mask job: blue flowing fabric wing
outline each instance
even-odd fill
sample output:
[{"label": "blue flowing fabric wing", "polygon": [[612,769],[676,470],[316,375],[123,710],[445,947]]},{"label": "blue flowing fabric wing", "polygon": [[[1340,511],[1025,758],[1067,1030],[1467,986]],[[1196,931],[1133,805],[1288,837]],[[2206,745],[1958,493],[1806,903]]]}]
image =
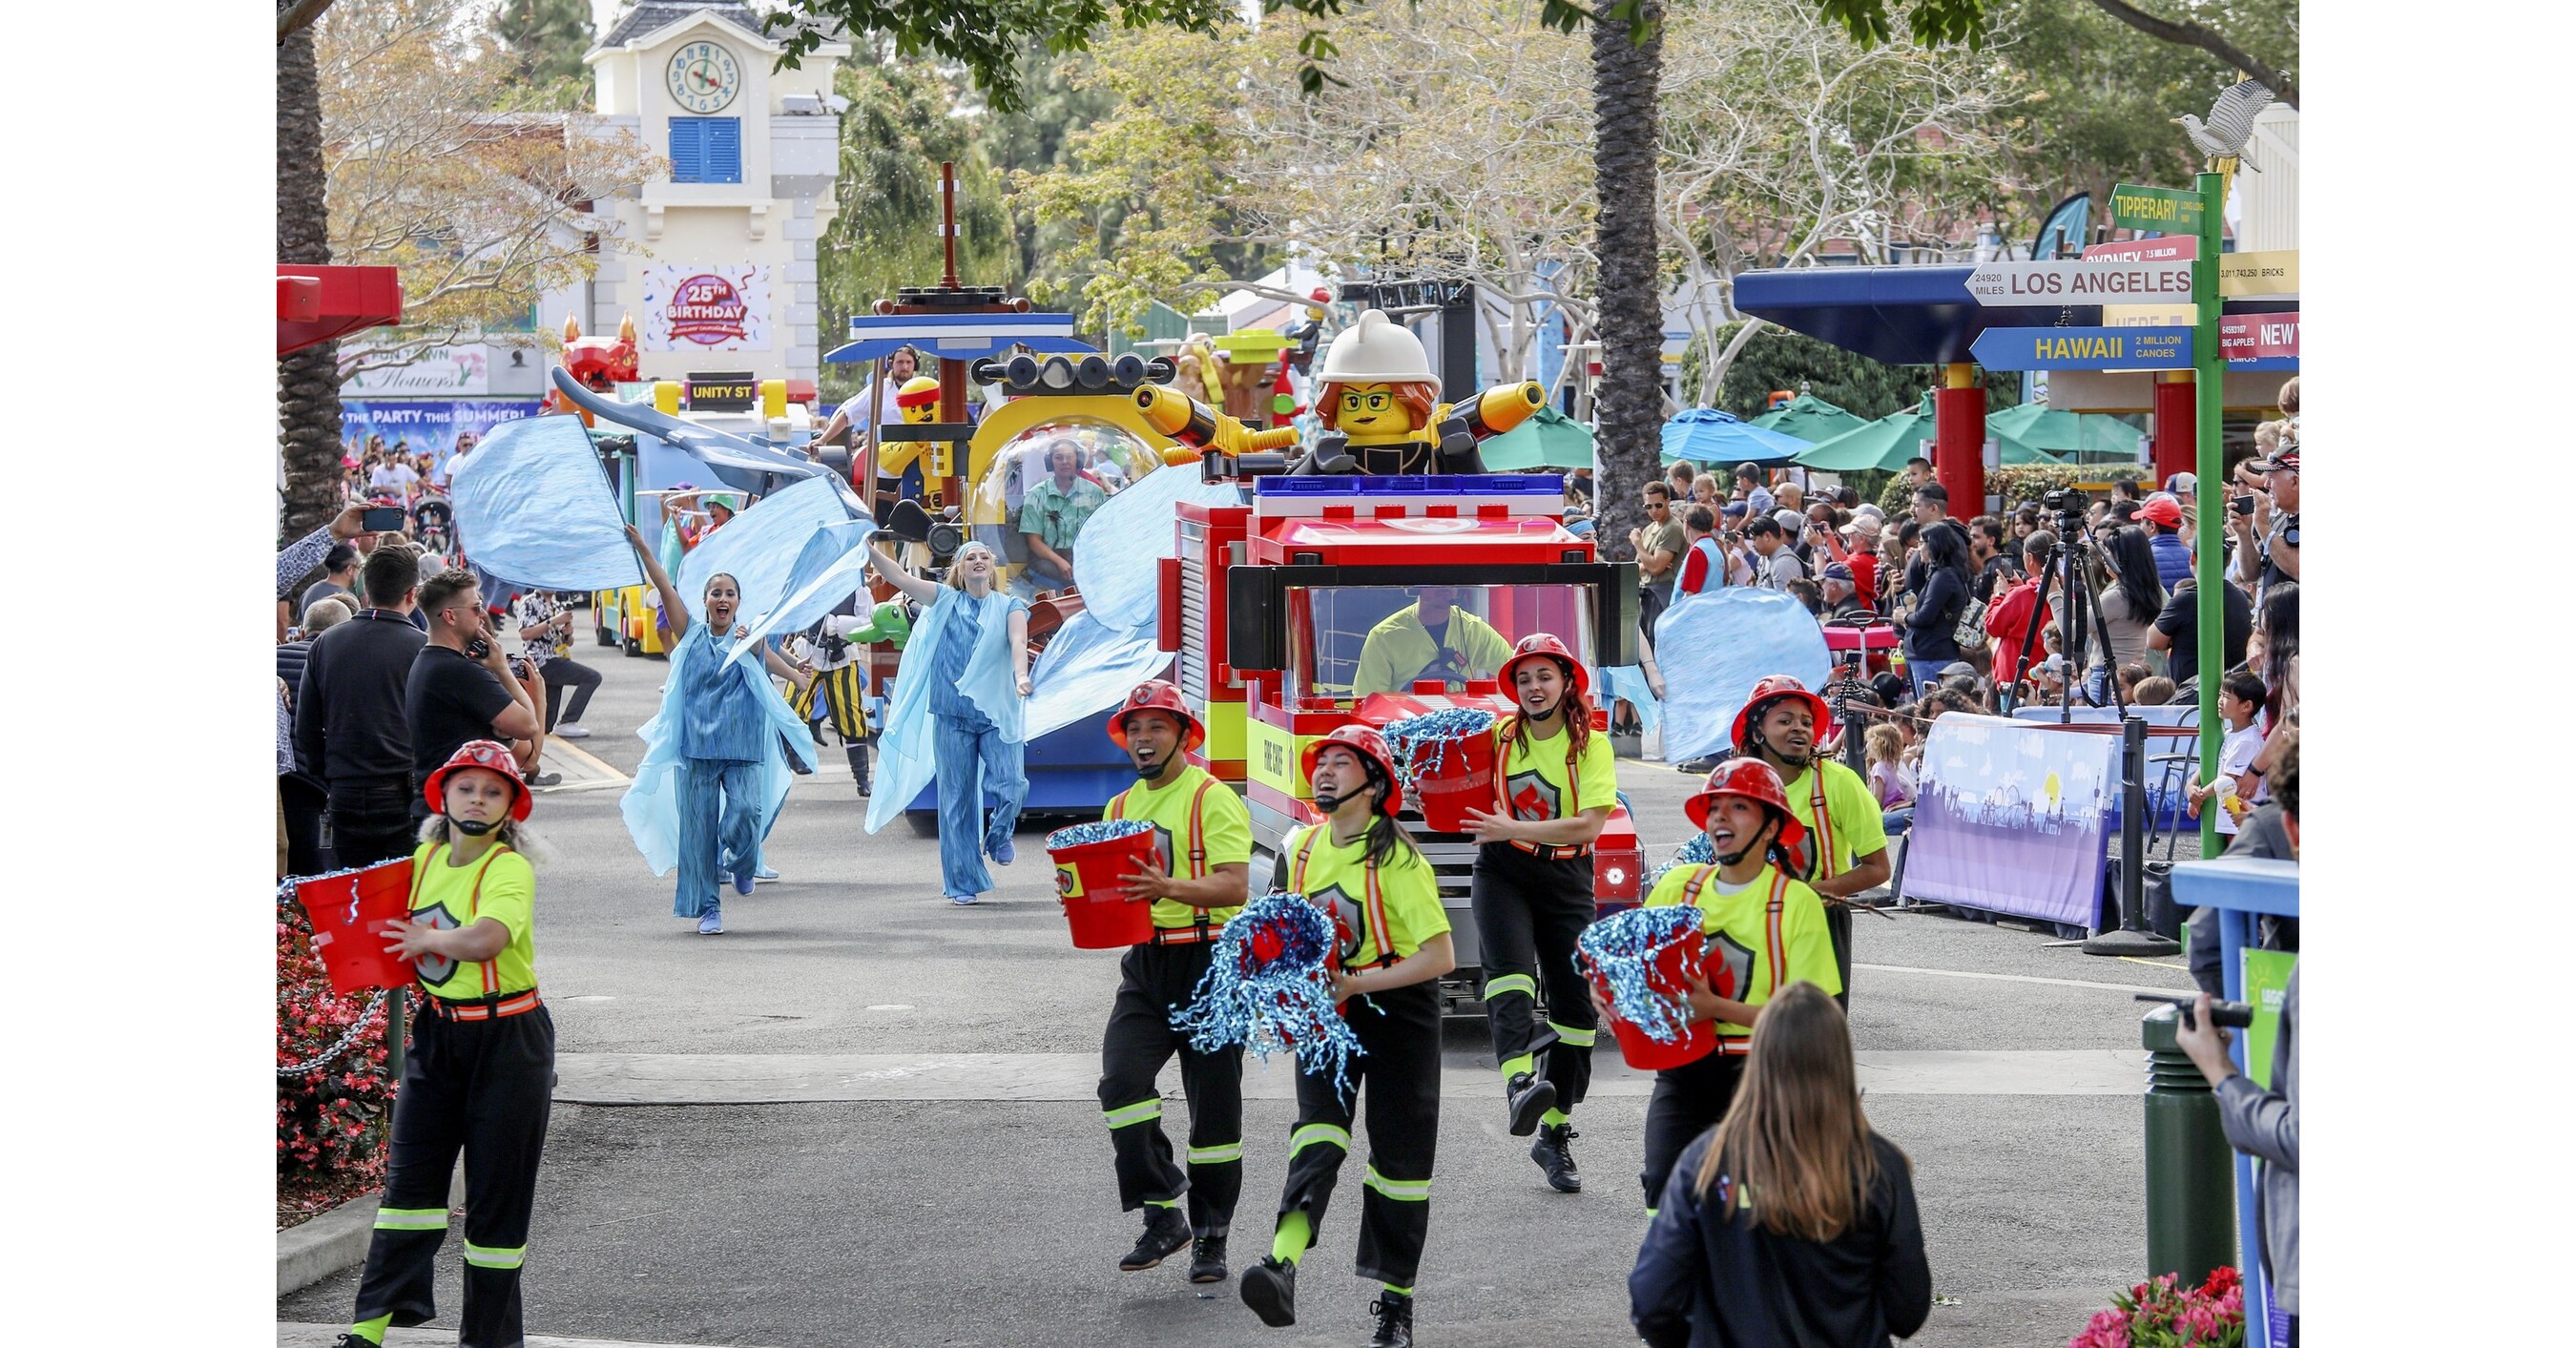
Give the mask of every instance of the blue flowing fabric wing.
[{"label": "blue flowing fabric wing", "polygon": [[674,581],[694,620],[704,619],[704,591],[707,580],[716,573],[732,574],[740,586],[739,615],[762,615],[777,607],[788,594],[788,580],[803,549],[819,530],[851,520],[855,510],[829,474],[805,479],[760,500],[711,534],[684,558]]},{"label": "blue flowing fabric wing", "polygon": [[1605,668],[1602,673],[1611,698],[1625,699],[1634,707],[1641,729],[1654,731],[1661,721],[1661,702],[1654,695],[1641,664]]},{"label": "blue flowing fabric wing", "polygon": [[825,527],[813,535],[798,556],[786,581],[787,591],[779,603],[749,627],[749,635],[727,658],[729,663],[750,657],[772,634],[797,631],[813,624],[862,587],[869,556],[863,541],[877,529],[871,520],[863,518]]},{"label": "blue flowing fabric wing", "polygon": [[1794,598],[1782,592],[1747,587],[1728,587],[1696,595],[1666,610],[1656,625],[1656,645],[1665,687],[1663,753],[1666,762],[1684,762],[1726,746],[1733,721],[1756,681],[1783,672],[1800,678],[1810,689],[1821,688],[1830,674],[1830,657],[1816,619]]},{"label": "blue flowing fabric wing", "polygon": [[1086,521],[1075,548],[1075,579],[1089,613],[1109,629],[1152,627],[1159,613],[1159,566],[1161,559],[1177,556],[1176,505],[1184,500],[1214,505],[1241,504],[1242,490],[1230,483],[1205,483],[1193,469],[1168,467],[1155,470],[1112,498]]},{"label": "blue flowing fabric wing", "polygon": [[1136,684],[1161,673],[1173,662],[1173,653],[1159,649],[1154,628],[1115,630],[1097,621],[1087,609],[1072,618],[1052,636],[1031,673],[1032,692],[1025,709],[1025,734],[1029,739],[1107,711],[1121,703]]},{"label": "blue flowing fabric wing", "polygon": [[521,588],[576,591],[615,589],[644,583],[641,568],[625,537],[620,507],[580,418],[567,414],[524,418],[499,424],[460,465],[450,489],[461,549],[482,569]]}]

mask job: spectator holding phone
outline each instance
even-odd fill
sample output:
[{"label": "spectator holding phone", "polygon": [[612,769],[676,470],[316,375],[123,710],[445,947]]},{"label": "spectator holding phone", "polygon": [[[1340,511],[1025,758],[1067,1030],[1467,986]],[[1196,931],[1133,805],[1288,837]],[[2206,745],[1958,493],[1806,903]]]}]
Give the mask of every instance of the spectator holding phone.
[{"label": "spectator holding phone", "polygon": [[405,686],[404,707],[410,734],[412,772],[410,809],[415,826],[430,815],[423,784],[469,740],[498,739],[508,742],[522,770],[534,770],[542,741],[542,710],[537,699],[510,667],[492,629],[473,575],[453,568],[433,577],[419,588],[419,607],[429,620],[428,638],[413,661]]}]

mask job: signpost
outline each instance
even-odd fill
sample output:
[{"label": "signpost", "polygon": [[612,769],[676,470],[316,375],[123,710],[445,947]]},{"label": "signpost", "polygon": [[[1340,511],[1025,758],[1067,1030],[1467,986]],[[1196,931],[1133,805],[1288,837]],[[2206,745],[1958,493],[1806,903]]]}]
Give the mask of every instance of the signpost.
[{"label": "signpost", "polygon": [[[2202,508],[2194,564],[2197,592],[2199,719],[2199,780],[2215,779],[2225,729],[2218,713],[2224,643],[2223,550],[2209,534],[2224,520],[2215,508],[2226,498],[2225,458],[2223,438],[2225,357],[2220,315],[2221,221],[2229,174],[2207,172],[2197,175],[2196,187],[2203,206],[2198,225],[2197,259],[2191,264],[2191,295],[2197,309],[2194,358],[2196,479]],[[2217,855],[2216,811],[2202,811],[2200,856],[2205,859]]]},{"label": "signpost", "polygon": [[2121,259],[2075,261],[1986,263],[1975,268],[1966,282],[1966,290],[1982,306],[2033,307],[2115,304],[2180,300],[2192,293],[2193,263],[2181,261],[2146,262]]},{"label": "signpost", "polygon": [[2242,298],[2297,295],[2299,291],[2299,255],[2296,249],[2228,254],[2218,259],[2219,295],[2223,298]]},{"label": "signpost", "polygon": [[2241,314],[2221,316],[2221,353],[2230,371],[2296,371],[2300,349],[2300,313],[2296,310],[2282,313]]},{"label": "signpost", "polygon": [[1976,338],[1971,349],[1976,363],[1990,370],[2126,370],[2130,369],[2175,370],[2192,368],[2194,346],[2192,329],[2186,326],[2130,327],[1989,328]]},{"label": "signpost", "polygon": [[2114,226],[2133,230],[2196,235],[2200,230],[2203,208],[2201,198],[2197,192],[2124,184],[2115,186],[2110,199],[2110,215]]}]

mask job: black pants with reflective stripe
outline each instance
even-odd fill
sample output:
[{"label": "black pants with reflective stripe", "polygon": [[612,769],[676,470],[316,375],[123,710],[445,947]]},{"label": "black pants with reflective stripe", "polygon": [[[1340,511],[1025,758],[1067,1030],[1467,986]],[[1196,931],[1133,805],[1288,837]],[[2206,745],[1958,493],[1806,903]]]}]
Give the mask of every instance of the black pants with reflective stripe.
[{"label": "black pants with reflective stripe", "polygon": [[357,1295],[355,1320],[391,1315],[395,1327],[416,1326],[436,1318],[433,1296],[435,1258],[445,1236],[450,1183],[460,1149],[465,1159],[467,1198],[464,1300],[459,1326],[461,1348],[517,1348],[522,1342],[520,1276],[554,1083],[555,1031],[548,1010],[542,1006],[519,1015],[459,1023],[417,1008],[395,1105],[385,1191]]},{"label": "black pants with reflective stripe", "polygon": [[1355,1270],[1358,1276],[1399,1287],[1414,1286],[1428,1227],[1428,1190],[1435,1154],[1439,1114],[1441,1005],[1435,980],[1351,1000],[1344,1014],[1366,1052],[1349,1060],[1346,1091],[1337,1091],[1332,1075],[1300,1072],[1296,1084],[1298,1109],[1280,1215],[1303,1209],[1310,1218],[1310,1245],[1320,1238],[1329,1201],[1348,1149],[1355,1101],[1366,1090],[1368,1154]]},{"label": "black pants with reflective stripe", "polygon": [[1681,1154],[1691,1142],[1723,1118],[1734,1097],[1743,1074],[1744,1057],[1714,1051],[1707,1056],[1677,1068],[1659,1071],[1648,1105],[1644,1131],[1642,1184],[1648,1209],[1659,1209],[1667,1179]]},{"label": "black pants with reflective stripe", "polygon": [[1182,1086],[1191,1112],[1188,1147],[1197,1158],[1178,1165],[1158,1113],[1110,1127],[1122,1209],[1132,1211],[1148,1202],[1169,1202],[1187,1194],[1190,1225],[1197,1235],[1227,1235],[1242,1186],[1242,1051],[1239,1046],[1204,1055],[1188,1047],[1187,1036],[1171,1027],[1170,1013],[1187,1004],[1210,961],[1213,944],[1137,945],[1121,961],[1122,978],[1104,1038],[1099,1096],[1105,1115],[1159,1100],[1158,1073],[1176,1052],[1180,1057]]},{"label": "black pants with reflective stripe", "polygon": [[[1469,881],[1492,1045],[1498,1065],[1526,1053],[1539,1053],[1538,1074],[1555,1084],[1558,1109],[1570,1111],[1586,1094],[1591,1073],[1591,1046],[1566,1042],[1539,1020],[1537,1006],[1543,996],[1548,1021],[1586,1033],[1597,1031],[1597,1021],[1576,958],[1576,938],[1596,917],[1592,860],[1589,856],[1560,860],[1541,859],[1503,842],[1480,846]],[[1532,979],[1536,995],[1514,983],[1497,993],[1498,979]]]},{"label": "black pants with reflective stripe", "polygon": [[1828,901],[1825,905],[1827,931],[1837,965],[1838,979],[1842,990],[1835,995],[1836,1002],[1847,1010],[1852,971],[1852,943],[1854,916],[1849,905]]}]

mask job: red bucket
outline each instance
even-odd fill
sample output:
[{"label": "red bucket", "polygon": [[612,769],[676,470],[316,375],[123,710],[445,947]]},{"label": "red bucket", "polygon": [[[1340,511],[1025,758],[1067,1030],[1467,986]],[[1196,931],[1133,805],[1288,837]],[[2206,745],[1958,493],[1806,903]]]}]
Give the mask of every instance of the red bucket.
[{"label": "red bucket", "polygon": [[380,934],[389,925],[399,926],[407,917],[413,870],[413,859],[405,857],[350,874],[301,882],[297,887],[297,898],[314,928],[310,945],[321,958],[335,992],[403,987],[414,981],[415,969],[400,957],[386,952]]},{"label": "red bucket", "polygon": [[1150,830],[1126,836],[1049,851],[1056,865],[1059,898],[1071,927],[1073,946],[1079,949],[1121,949],[1144,942],[1152,937],[1151,902],[1130,902],[1119,893],[1125,879],[1140,862],[1154,866],[1157,834]]},{"label": "red bucket", "polygon": [[[1712,1023],[1694,1019],[1680,1041],[1669,1044],[1656,1040],[1618,1014],[1616,1002],[1606,982],[1594,974],[1592,982],[1612,1008],[1611,1024],[1625,1060],[1639,1070],[1660,1070],[1680,1067],[1710,1054],[1718,1044]],[[1698,968],[1705,942],[1695,938],[1675,941],[1660,952],[1654,962],[1653,986],[1680,1001],[1686,987],[1686,975]]]},{"label": "red bucket", "polygon": [[1495,741],[1489,729],[1454,739],[1417,744],[1413,752],[1411,792],[1416,798],[1426,827],[1435,832],[1466,832],[1468,809],[1491,811],[1497,807],[1494,793]]}]

